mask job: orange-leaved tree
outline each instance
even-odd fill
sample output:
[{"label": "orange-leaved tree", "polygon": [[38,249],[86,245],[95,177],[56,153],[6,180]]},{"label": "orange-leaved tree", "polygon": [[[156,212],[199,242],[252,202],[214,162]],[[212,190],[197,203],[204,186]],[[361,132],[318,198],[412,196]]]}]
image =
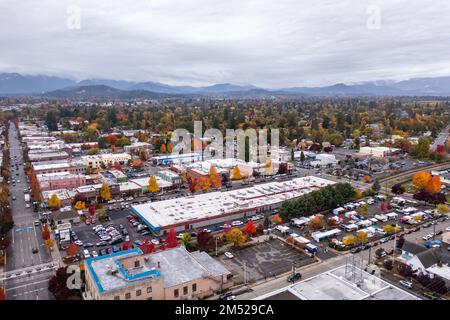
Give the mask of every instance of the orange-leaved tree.
[{"label": "orange-leaved tree", "polygon": [[422,171],[417,173],[413,176],[413,177],[412,181],[414,186],[417,190],[421,190],[425,189],[425,188],[431,179],[431,176],[429,172],[427,171]]},{"label": "orange-leaved tree", "polygon": [[431,193],[435,193],[440,191],[442,184],[441,180],[439,176],[433,176],[427,183],[425,186],[425,190]]}]

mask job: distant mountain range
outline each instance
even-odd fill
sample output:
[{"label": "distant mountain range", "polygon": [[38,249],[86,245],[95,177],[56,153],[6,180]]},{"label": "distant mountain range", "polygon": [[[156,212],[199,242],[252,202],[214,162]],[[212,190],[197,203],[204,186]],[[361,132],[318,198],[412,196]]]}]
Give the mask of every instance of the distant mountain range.
[{"label": "distant mountain range", "polygon": [[15,73],[1,73],[0,78],[0,95],[40,95],[50,98],[76,98],[80,99],[97,98],[126,99],[152,99],[168,97],[189,95],[198,96],[244,97],[300,96],[450,96],[450,77],[418,78],[398,82],[392,81],[378,81],[347,85],[341,83],[330,86],[318,87],[295,87],[279,89],[273,89],[259,88],[252,85],[243,86],[227,83],[202,87],[184,86],[173,86],[156,82],[136,82],[117,80],[90,79],[77,82],[71,79],[41,75],[23,75]]}]

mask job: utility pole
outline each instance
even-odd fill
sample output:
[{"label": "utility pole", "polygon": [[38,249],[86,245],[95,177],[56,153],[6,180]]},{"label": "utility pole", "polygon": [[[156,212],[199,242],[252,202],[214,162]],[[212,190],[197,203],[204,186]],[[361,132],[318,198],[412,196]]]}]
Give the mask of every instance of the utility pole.
[{"label": "utility pole", "polygon": [[244,263],[244,285],[248,284],[247,283],[247,266],[245,261]]},{"label": "utility pole", "polygon": [[216,237],[215,240],[215,254],[217,258],[218,255],[218,237]]}]

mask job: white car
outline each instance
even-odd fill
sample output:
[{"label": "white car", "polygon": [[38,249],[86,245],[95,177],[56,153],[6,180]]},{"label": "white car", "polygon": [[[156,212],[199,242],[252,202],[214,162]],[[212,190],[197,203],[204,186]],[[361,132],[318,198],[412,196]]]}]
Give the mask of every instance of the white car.
[{"label": "white car", "polygon": [[91,257],[91,256],[88,250],[84,250],[83,253],[85,259],[87,259]]},{"label": "white car", "polygon": [[83,246],[83,242],[80,240],[78,240],[74,242],[75,244],[79,246]]},{"label": "white car", "polygon": [[230,224],[233,226],[239,226],[245,224],[243,222],[238,220],[239,221],[234,221]]},{"label": "white car", "polygon": [[446,231],[450,231],[450,226],[445,229]]},{"label": "white car", "polygon": [[432,238],[433,236],[433,234],[428,234],[422,237],[423,240],[428,240]]},{"label": "white car", "polygon": [[92,257],[98,257],[99,256],[97,252],[96,251],[92,251]]},{"label": "white car", "polygon": [[159,241],[157,239],[153,239],[152,238],[151,243],[155,245],[159,245]]},{"label": "white car", "polygon": [[235,257],[234,256],[231,252],[225,252],[224,254],[227,258],[231,259]]},{"label": "white car", "polygon": [[400,280],[399,282],[401,285],[410,289],[412,288],[413,284],[412,282],[404,280]]}]

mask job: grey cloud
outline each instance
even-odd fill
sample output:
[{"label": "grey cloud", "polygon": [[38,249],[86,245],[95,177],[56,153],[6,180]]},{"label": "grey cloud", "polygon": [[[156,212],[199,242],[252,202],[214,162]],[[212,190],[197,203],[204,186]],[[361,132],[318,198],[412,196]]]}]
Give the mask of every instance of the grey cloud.
[{"label": "grey cloud", "polygon": [[[171,84],[203,85],[226,82],[272,87],[327,85],[339,82],[350,83],[382,79],[404,79],[421,76],[441,76],[450,74],[450,14],[450,5],[445,1],[417,0],[413,1],[399,0],[320,1],[308,0],[251,1],[241,0],[224,1],[208,0],[100,0],[96,1],[80,0],[66,1],[0,0],[0,42],[2,46],[0,53],[0,71],[67,76],[79,79],[90,78],[105,78],[141,81],[159,81]],[[81,30],[69,30],[66,25],[68,5],[78,5],[81,10]],[[381,29],[369,30],[366,26],[368,5],[378,5],[381,10]]]}]

